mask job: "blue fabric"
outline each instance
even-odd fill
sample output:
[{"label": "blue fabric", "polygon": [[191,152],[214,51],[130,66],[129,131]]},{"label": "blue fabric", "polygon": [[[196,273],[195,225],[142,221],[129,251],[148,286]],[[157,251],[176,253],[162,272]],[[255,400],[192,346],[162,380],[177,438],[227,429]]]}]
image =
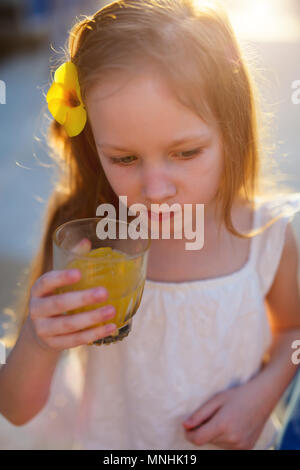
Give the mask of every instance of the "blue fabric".
[{"label": "blue fabric", "polygon": [[294,378],[283,397],[284,402],[286,405],[286,414],[282,429],[278,437],[277,442],[275,446],[276,450],[300,450],[300,367],[298,370]]}]

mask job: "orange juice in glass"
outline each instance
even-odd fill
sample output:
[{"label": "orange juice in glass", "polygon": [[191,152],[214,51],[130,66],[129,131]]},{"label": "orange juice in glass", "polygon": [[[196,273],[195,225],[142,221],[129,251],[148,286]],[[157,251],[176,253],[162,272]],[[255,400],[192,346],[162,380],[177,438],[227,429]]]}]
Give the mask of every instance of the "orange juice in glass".
[{"label": "orange juice in glass", "polygon": [[[104,301],[65,312],[65,314],[74,314],[79,313],[108,305],[114,305],[117,314],[113,318],[92,326],[94,327],[104,325],[108,323],[115,323],[117,328],[115,333],[88,344],[100,345],[120,341],[128,335],[131,329],[133,316],[136,312],[141,302],[146,276],[148,257],[151,240],[147,238],[132,239],[128,234],[129,223],[122,220],[105,218],[105,220],[115,224],[115,238],[100,239],[97,234],[97,225],[104,217],[95,217],[70,221],[63,224],[56,229],[53,234],[53,270],[78,268],[81,272],[81,278],[77,283],[57,288],[55,294],[97,287],[105,287],[108,292],[108,298]],[[121,239],[119,229],[122,224],[123,235]]]}]

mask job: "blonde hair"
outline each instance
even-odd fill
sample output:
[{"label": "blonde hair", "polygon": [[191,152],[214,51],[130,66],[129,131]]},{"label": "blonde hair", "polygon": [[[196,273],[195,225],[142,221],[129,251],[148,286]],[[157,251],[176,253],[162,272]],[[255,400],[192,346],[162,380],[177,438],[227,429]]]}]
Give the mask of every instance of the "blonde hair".
[{"label": "blonde hair", "polygon": [[[221,215],[220,219],[231,233],[242,238],[253,237],[258,231],[241,234],[232,226],[231,207],[236,198],[242,198],[252,204],[254,196],[267,194],[267,187],[274,192],[275,181],[270,178],[264,179],[261,171],[264,158],[270,164],[271,148],[264,144],[262,137],[267,137],[270,113],[262,113],[259,93],[248,64],[238,43],[226,12],[218,2],[187,0],[121,0],[110,3],[91,16],[86,16],[75,24],[69,33],[68,48],[62,61],[71,60],[77,67],[83,102],[89,88],[113,71],[134,73],[135,68],[149,61],[156,64],[164,74],[178,99],[201,117],[206,123],[217,122],[223,139],[224,149],[224,170],[216,200]],[[63,127],[53,120],[48,128],[48,142],[52,157],[57,165],[58,177],[47,207],[43,224],[43,232],[39,248],[31,264],[25,294],[21,293],[19,308],[24,312],[20,314],[19,333],[27,316],[31,287],[42,274],[52,269],[52,235],[56,227],[69,220],[95,216],[97,206],[104,201],[114,204],[118,215],[118,200],[107,179],[101,166],[90,124],[89,118],[83,132],[75,137],[68,137]]]}]

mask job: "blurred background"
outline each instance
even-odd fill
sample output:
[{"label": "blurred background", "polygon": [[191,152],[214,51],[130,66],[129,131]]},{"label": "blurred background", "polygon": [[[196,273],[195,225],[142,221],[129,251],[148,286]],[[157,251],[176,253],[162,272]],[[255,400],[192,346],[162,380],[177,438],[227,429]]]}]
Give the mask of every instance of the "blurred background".
[{"label": "blurred background", "polygon": [[[0,209],[2,216],[0,254],[0,339],[8,336],[14,321],[12,304],[16,290],[20,287],[31,259],[39,242],[40,231],[45,205],[52,188],[52,167],[44,139],[47,123],[47,110],[45,96],[50,85],[50,69],[61,56],[70,29],[80,15],[89,15],[111,1],[96,0],[0,0]],[[266,109],[274,113],[276,117],[272,127],[274,154],[280,168],[286,176],[285,180],[288,186],[296,191],[300,191],[300,105],[292,102],[292,84],[300,78],[300,0],[223,0],[242,47],[255,52],[257,64],[263,71],[264,78],[257,83],[264,98]],[[81,385],[76,379],[78,372],[77,365],[66,359],[58,366],[52,386],[51,398],[45,409],[28,424],[21,427],[14,427],[0,415],[0,449],[70,449],[74,410]],[[285,420],[287,402],[282,399],[278,406],[278,419]],[[293,223],[300,248],[300,216],[296,215]],[[298,429],[300,442],[300,412],[299,408]]]}]

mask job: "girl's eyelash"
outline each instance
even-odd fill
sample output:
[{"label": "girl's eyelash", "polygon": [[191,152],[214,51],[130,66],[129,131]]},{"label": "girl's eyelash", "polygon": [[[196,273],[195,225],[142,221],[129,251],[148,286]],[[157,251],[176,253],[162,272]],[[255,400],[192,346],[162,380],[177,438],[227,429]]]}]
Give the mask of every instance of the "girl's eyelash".
[{"label": "girl's eyelash", "polygon": [[128,164],[124,162],[124,160],[129,158],[132,156],[128,156],[126,157],[118,158],[110,157],[110,161],[114,164],[121,163],[125,163],[125,165]]},{"label": "girl's eyelash", "polygon": [[[203,150],[203,148],[199,148],[189,151],[179,152],[179,154],[191,154],[187,157],[184,157],[181,159],[186,160],[187,160],[191,158],[193,156],[197,154],[200,154]],[[113,157],[110,157],[110,161],[114,164],[118,164],[118,163],[122,164],[126,166],[129,166],[131,162],[129,164],[123,161],[133,156],[128,156],[126,157],[117,158]]]}]

